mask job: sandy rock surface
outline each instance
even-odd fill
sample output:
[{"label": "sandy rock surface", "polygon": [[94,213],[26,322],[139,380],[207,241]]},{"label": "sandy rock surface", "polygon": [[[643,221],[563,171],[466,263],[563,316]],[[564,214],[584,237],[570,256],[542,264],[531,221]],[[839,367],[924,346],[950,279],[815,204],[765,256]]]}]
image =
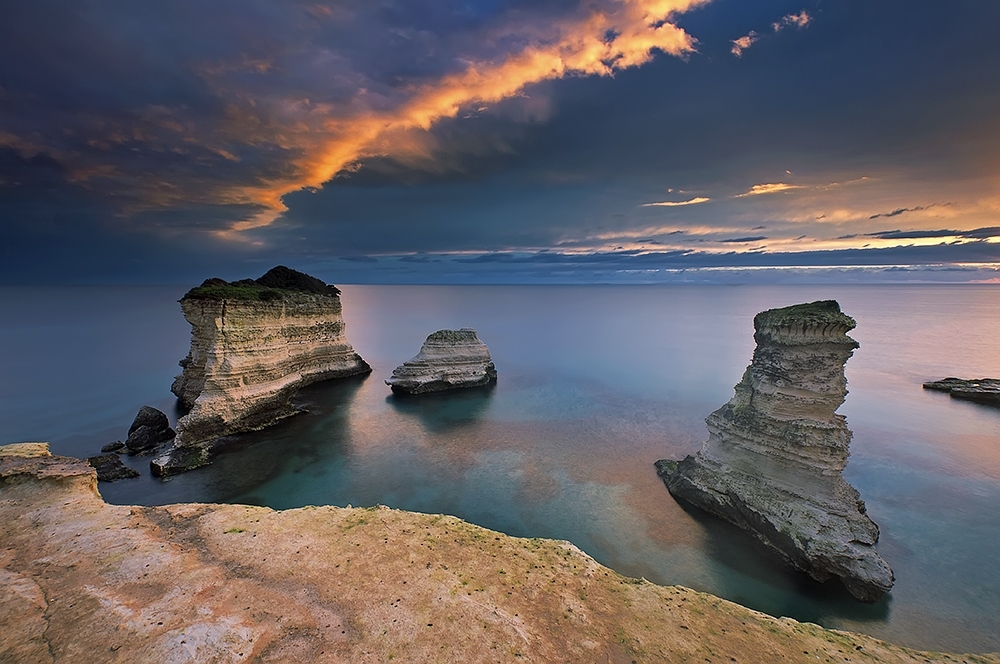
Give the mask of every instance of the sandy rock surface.
[{"label": "sandy rock surface", "polygon": [[934,661],[999,662],[997,656],[959,656],[921,653],[889,645],[873,638],[770,617],[683,587],[665,587],[617,575],[565,542],[512,538],[447,516],[418,514],[386,509],[303,508],[279,512],[257,506],[191,504],[150,507],[108,506],[97,493],[94,469],[78,460],[50,455],[44,447],[0,453],[0,661],[7,662],[555,662],[919,662]]}]

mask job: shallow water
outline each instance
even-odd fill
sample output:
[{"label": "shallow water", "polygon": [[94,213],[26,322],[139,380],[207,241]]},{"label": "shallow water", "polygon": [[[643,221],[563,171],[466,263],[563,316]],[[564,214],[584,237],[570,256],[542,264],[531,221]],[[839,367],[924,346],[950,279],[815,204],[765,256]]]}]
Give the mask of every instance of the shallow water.
[{"label": "shallow water", "polygon": [[[622,573],[705,590],[769,613],[860,631],[919,648],[967,651],[1000,650],[1000,412],[920,389],[921,381],[948,376],[1000,376],[1000,289],[994,286],[345,286],[343,297],[349,339],[374,368],[372,376],[310,386],[298,396],[309,412],[248,436],[211,466],[164,482],[149,477],[100,486],[110,502],[228,501],[288,508],[307,504],[374,505],[452,514],[513,535],[565,538]],[[693,453],[707,437],[703,417],[729,399],[753,351],[752,317],[765,308],[834,297],[859,324],[852,334],[862,345],[847,365],[850,394],[842,409],[855,435],[845,477],[859,489],[882,533],[879,549],[898,577],[892,594],[874,606],[859,605],[836,584],[819,585],[775,565],[748,537],[726,524],[679,507],[656,477],[652,461]],[[0,288],[0,441],[49,440],[57,453],[87,456],[109,441],[123,437],[135,411],[146,402],[175,416],[169,385],[188,344],[188,330],[176,303],[183,287]],[[438,328],[474,326],[491,350],[500,375],[496,388],[411,399],[394,398],[382,382],[396,365],[415,354],[426,335]],[[126,459],[143,470],[149,458]]]}]

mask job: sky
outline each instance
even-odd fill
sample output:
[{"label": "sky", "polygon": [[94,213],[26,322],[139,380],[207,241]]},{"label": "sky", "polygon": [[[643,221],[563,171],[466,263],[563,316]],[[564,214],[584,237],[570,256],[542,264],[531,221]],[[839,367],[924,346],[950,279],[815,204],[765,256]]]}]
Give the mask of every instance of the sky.
[{"label": "sky", "polygon": [[0,4],[0,283],[189,283],[211,276],[233,279],[258,275],[279,262],[339,283],[740,281],[757,279],[1000,281],[1000,3],[974,0],[940,3],[894,0],[386,0],[221,0],[215,1],[37,0]]}]

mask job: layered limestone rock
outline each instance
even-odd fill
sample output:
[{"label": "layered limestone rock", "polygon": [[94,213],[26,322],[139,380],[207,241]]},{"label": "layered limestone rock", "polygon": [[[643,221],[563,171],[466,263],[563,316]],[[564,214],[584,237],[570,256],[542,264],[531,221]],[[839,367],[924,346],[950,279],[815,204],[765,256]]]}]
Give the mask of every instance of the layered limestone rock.
[{"label": "layered limestone rock", "polygon": [[674,496],[725,519],[751,533],[792,566],[821,581],[838,576],[856,599],[874,602],[893,586],[893,572],[874,548],[879,536],[878,527],[868,516],[858,492],[840,475],[848,458],[851,435],[844,417],[835,412],[847,395],[844,364],[859,344],[846,333],[857,325],[853,319],[842,313],[836,301],[821,301],[762,312],[754,318],[756,348],[751,363],[729,402],[706,418],[710,435],[700,452],[679,462],[657,461],[657,470]]},{"label": "layered limestone rock", "polygon": [[339,290],[307,275],[279,266],[258,279],[230,283],[213,278],[187,293],[180,302],[184,316],[193,329],[190,354],[179,363],[183,369],[171,389],[189,412],[178,421],[174,447],[151,463],[153,472],[162,476],[207,463],[212,442],[222,436],[262,428],[296,412],[290,401],[296,390],[313,382],[371,372],[370,366],[356,353],[346,338]]},{"label": "layered limestone rock", "polygon": [[476,330],[468,327],[457,330],[440,330],[428,336],[418,355],[396,368],[386,383],[395,393],[418,394],[460,388],[487,386],[496,380],[497,374],[487,346],[479,339]]},{"label": "layered limestone rock", "polygon": [[253,506],[190,504],[143,507],[106,504],[98,493],[94,468],[74,459],[51,455],[43,443],[0,448],[0,662],[160,662],[187,663],[284,662],[635,662],[737,661],[744,663],[787,661],[916,662],[999,662],[998,656],[925,653],[897,647],[871,637],[768,616],[703,593],[622,577],[564,541],[513,538],[451,517],[378,508],[311,507],[277,511]]},{"label": "layered limestone rock", "polygon": [[971,401],[982,404],[1000,407],[1000,379],[983,378],[979,379],[962,379],[950,377],[935,381],[922,383],[924,389],[948,392],[953,398]]}]

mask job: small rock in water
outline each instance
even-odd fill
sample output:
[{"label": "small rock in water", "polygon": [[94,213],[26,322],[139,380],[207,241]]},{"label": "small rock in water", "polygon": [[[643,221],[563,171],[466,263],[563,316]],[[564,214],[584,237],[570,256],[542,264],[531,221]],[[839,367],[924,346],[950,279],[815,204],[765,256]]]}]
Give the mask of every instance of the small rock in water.
[{"label": "small rock in water", "polygon": [[121,479],[127,479],[137,477],[141,474],[132,468],[125,465],[117,454],[111,453],[87,458],[87,462],[96,469],[98,481],[104,481],[109,482]]},{"label": "small rock in water", "polygon": [[169,422],[167,416],[161,411],[146,404],[139,410],[128,431],[130,437],[140,426],[147,426],[154,430],[161,430],[169,428]]},{"label": "small rock in water", "polygon": [[971,401],[982,404],[1000,407],[1000,379],[983,378],[979,379],[961,379],[953,377],[949,377],[938,381],[923,382],[923,389],[949,392],[953,398]]},{"label": "small rock in water", "polygon": [[124,441],[118,440],[107,444],[101,447],[101,452],[104,453],[114,452],[125,449],[125,445]]},{"label": "small rock in water", "polygon": [[173,441],[176,432],[169,426],[169,421],[163,412],[149,406],[143,406],[138,413],[129,429],[129,435],[124,444],[130,454],[134,454],[151,450],[162,443]]},{"label": "small rock in water", "polygon": [[468,327],[457,330],[440,330],[429,335],[417,355],[394,370],[391,377],[385,381],[396,393],[420,394],[458,388],[479,387],[492,384],[497,378],[496,368],[491,359],[488,347],[479,339],[476,330]]}]

